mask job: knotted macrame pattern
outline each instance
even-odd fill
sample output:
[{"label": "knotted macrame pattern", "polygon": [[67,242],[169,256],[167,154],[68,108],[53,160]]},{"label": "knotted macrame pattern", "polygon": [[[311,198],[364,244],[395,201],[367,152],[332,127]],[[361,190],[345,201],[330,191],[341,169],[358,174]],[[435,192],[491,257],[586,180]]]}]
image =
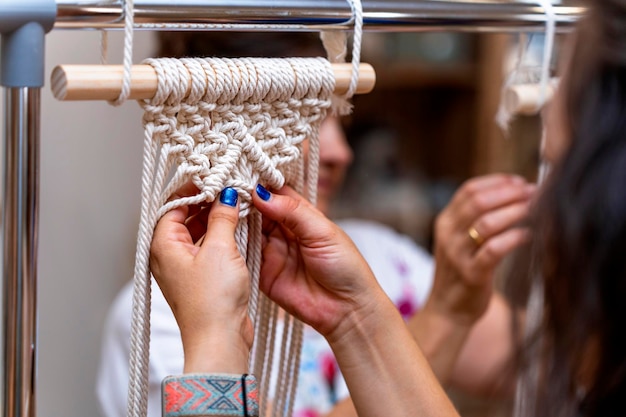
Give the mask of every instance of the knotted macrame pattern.
[{"label": "knotted macrame pattern", "polygon": [[[147,412],[151,274],[149,270],[149,252],[154,228],[159,218],[168,211],[181,206],[213,201],[224,187],[234,187],[240,195],[240,219],[236,234],[238,246],[248,265],[251,281],[249,312],[255,327],[255,339],[250,361],[250,370],[259,378],[261,415],[267,411],[270,381],[276,382],[271,407],[273,416],[290,416],[293,408],[303,325],[288,314],[282,319],[285,326],[277,326],[279,308],[258,291],[261,256],[261,216],[251,204],[251,195],[257,183],[273,189],[289,184],[315,204],[319,155],[318,129],[330,106],[335,81],[330,64],[322,58],[242,59],[191,58],[179,59],[146,59],[158,74],[158,88],[154,98],[139,103],[144,109],[144,152],[141,213],[134,278],[133,314],[131,332],[130,373],[128,416],[143,417]],[[200,191],[192,197],[171,198],[172,193],[191,180]],[[302,145],[307,138],[310,143],[306,167]],[[279,361],[278,367],[271,365],[275,354]],[[282,335],[276,335],[278,327],[283,329]]]}]

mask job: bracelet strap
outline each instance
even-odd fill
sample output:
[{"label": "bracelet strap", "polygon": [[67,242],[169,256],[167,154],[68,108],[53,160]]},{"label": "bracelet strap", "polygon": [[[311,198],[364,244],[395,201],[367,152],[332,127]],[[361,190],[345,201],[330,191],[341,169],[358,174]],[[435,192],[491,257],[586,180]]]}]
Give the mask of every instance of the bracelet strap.
[{"label": "bracelet strap", "polygon": [[162,383],[162,399],[163,417],[212,416],[259,417],[258,391],[256,378],[252,375],[244,374],[186,374],[178,376],[167,376]]}]

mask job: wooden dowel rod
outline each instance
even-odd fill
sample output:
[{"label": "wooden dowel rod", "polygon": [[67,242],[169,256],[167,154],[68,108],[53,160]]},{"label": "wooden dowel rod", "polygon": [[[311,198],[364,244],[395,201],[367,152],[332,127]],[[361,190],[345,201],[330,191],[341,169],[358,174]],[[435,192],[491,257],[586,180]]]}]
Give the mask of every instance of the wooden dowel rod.
[{"label": "wooden dowel rod", "polygon": [[[54,68],[51,75],[51,87],[54,97],[60,100],[115,100],[119,95],[122,87],[123,65],[62,65]],[[131,90],[129,99],[136,100],[152,98],[156,91],[158,81],[156,71],[149,65],[133,65],[131,73]],[[351,74],[351,63],[332,63],[332,67],[336,81],[335,93],[342,94],[348,90]],[[361,94],[368,93],[373,89],[376,79],[375,71],[371,65],[362,63],[359,70],[359,80],[356,93]]]},{"label": "wooden dowel rod", "polygon": [[[537,114],[541,109],[539,105],[541,90],[540,84],[522,84],[510,86],[504,91],[504,103],[505,107],[510,114],[519,115],[530,115]],[[558,83],[558,79],[553,79],[546,85],[545,102],[548,102],[553,96],[556,90]]]}]

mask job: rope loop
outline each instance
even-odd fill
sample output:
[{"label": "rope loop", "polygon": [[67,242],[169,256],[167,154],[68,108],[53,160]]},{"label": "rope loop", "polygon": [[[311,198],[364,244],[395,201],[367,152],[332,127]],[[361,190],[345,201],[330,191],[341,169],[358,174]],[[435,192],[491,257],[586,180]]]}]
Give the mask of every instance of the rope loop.
[{"label": "rope loop", "polygon": [[[123,0],[124,28],[123,71],[123,82],[120,94],[117,99],[109,101],[110,105],[119,106],[127,100],[130,94],[131,86],[131,72],[133,61],[133,48],[134,26],[134,0]],[[105,59],[106,51],[106,42],[103,37],[102,46],[103,61]]]},{"label": "rope loop", "polygon": [[[356,91],[359,77],[359,69],[361,50],[363,26],[363,13],[361,0],[347,0],[351,8],[352,16],[350,22],[353,26],[352,53],[351,59],[352,69],[349,87],[346,93],[341,96],[334,96],[332,105],[334,114],[345,115],[350,114],[352,110],[352,106],[349,101]],[[333,63],[345,61],[347,53],[347,44],[348,42],[346,33],[341,31],[321,31],[320,36],[327,54],[328,60]]]}]

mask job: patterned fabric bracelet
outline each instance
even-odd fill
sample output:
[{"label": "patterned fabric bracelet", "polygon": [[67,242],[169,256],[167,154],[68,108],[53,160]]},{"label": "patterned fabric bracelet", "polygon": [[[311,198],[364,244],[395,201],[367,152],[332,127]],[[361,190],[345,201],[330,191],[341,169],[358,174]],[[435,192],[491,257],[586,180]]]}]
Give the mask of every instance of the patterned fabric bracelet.
[{"label": "patterned fabric bracelet", "polygon": [[258,391],[256,378],[252,375],[244,374],[186,374],[178,376],[167,376],[162,383],[162,401],[163,417],[212,416],[259,417]]}]

